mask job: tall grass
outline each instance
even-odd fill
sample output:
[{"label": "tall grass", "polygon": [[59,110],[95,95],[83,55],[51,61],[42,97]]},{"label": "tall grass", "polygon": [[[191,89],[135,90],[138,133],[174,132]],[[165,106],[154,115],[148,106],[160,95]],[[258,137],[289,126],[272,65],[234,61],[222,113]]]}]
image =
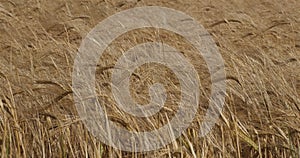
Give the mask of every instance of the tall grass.
[{"label": "tall grass", "polygon": [[[221,4],[210,2],[181,1],[177,3],[160,1],[134,1],[127,3],[112,1],[58,1],[0,1],[0,8],[0,122],[0,157],[296,157],[300,157],[300,95],[299,29],[299,2],[284,4],[278,1],[225,2]],[[139,43],[150,41],[161,41],[169,44],[180,50],[191,62],[197,70],[201,79],[201,101],[198,114],[189,128],[175,141],[169,145],[157,151],[142,153],[123,152],[108,146],[102,143],[89,133],[76,111],[72,96],[71,79],[73,62],[78,48],[82,39],[91,28],[104,18],[122,9],[151,4],[167,6],[184,11],[198,19],[208,30],[212,35],[217,43],[226,63],[227,85],[226,103],[219,121],[210,133],[205,137],[198,137],[199,125],[203,120],[203,115],[207,107],[210,84],[209,76],[205,63],[201,57],[194,55],[195,50],[181,37],[165,30],[149,29],[132,31],[117,39],[110,47],[99,61],[96,75],[98,99],[103,103],[111,120],[127,129],[138,131],[155,129],[168,122],[176,110],[179,96],[178,81],[172,72],[166,68],[154,64],[144,65],[135,71],[135,75],[131,78],[131,92],[138,103],[145,103],[149,100],[148,91],[148,86],[155,82],[163,82],[168,88],[169,97],[165,108],[160,113],[149,119],[136,119],[117,109],[110,91],[110,77],[113,65],[121,54],[129,48]]]}]

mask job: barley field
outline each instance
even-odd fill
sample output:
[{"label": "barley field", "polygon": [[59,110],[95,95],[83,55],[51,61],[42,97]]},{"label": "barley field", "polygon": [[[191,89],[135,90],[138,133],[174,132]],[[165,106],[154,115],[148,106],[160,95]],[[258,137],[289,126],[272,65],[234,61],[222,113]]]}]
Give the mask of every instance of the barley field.
[{"label": "barley field", "polygon": [[[253,157],[275,158],[279,157],[294,158],[300,157],[300,0],[251,0],[222,0],[218,1],[204,0],[59,0],[0,0],[0,157],[191,157],[236,157],[240,158]],[[203,116],[208,106],[211,81],[204,59],[195,53],[195,49],[184,38],[167,30],[151,28],[133,30],[119,37],[111,43],[97,64],[96,79],[97,98],[107,110],[108,118],[120,126],[132,131],[144,131],[156,129],[167,123],[177,110],[180,97],[179,83],[174,73],[166,67],[156,64],[146,64],[136,69],[130,80],[130,91],[134,99],[141,104],[147,104],[150,98],[148,92],[149,86],[157,82],[163,83],[167,90],[168,96],[165,106],[160,112],[149,118],[136,118],[119,110],[111,93],[111,73],[116,62],[123,52],[140,43],[158,41],[170,44],[181,52],[195,66],[201,81],[198,111],[192,123],[176,141],[158,150],[147,152],[124,152],[106,145],[93,136],[84,125],[76,109],[73,98],[72,83],[73,64],[82,40],[99,22],[120,11],[141,6],[163,6],[181,11],[195,18],[213,37],[224,60],[226,73],[226,100],[222,113],[213,129],[204,137],[199,137],[199,125],[203,120]]]}]

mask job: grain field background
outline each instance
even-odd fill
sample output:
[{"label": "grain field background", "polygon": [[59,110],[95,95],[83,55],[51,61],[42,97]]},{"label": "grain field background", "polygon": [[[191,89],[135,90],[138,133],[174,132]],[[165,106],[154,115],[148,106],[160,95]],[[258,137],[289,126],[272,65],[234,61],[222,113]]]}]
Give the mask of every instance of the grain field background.
[{"label": "grain field background", "polygon": [[[0,157],[198,157],[300,157],[300,0],[254,0],[250,1],[230,0],[213,1],[209,0],[94,0],[26,0],[0,0]],[[96,83],[98,98],[106,107],[109,118],[120,126],[133,131],[143,131],[157,128],[166,123],[176,111],[180,94],[178,90],[179,82],[173,73],[165,67],[155,64],[146,64],[137,69],[131,79],[130,91],[137,103],[146,104],[149,100],[148,87],[155,82],[164,83],[169,95],[164,109],[149,119],[138,119],[117,110],[111,91],[110,84],[111,72],[115,63],[122,53],[137,44],[152,41],[159,41],[167,43],[178,49],[195,67],[201,79],[201,100],[198,113],[190,127],[174,142],[160,150],[141,153],[124,152],[105,145],[90,134],[79,117],[73,101],[72,80],[73,63],[82,40],[91,29],[104,19],[122,10],[141,6],[163,6],[182,11],[193,17],[203,25],[213,37],[225,62],[227,90],[226,101],[222,114],[212,131],[205,137],[198,137],[199,125],[207,108],[211,82],[206,65],[201,56],[197,56],[193,47],[180,36],[165,30],[150,28],[134,30],[117,38],[104,53],[97,66]]]}]

